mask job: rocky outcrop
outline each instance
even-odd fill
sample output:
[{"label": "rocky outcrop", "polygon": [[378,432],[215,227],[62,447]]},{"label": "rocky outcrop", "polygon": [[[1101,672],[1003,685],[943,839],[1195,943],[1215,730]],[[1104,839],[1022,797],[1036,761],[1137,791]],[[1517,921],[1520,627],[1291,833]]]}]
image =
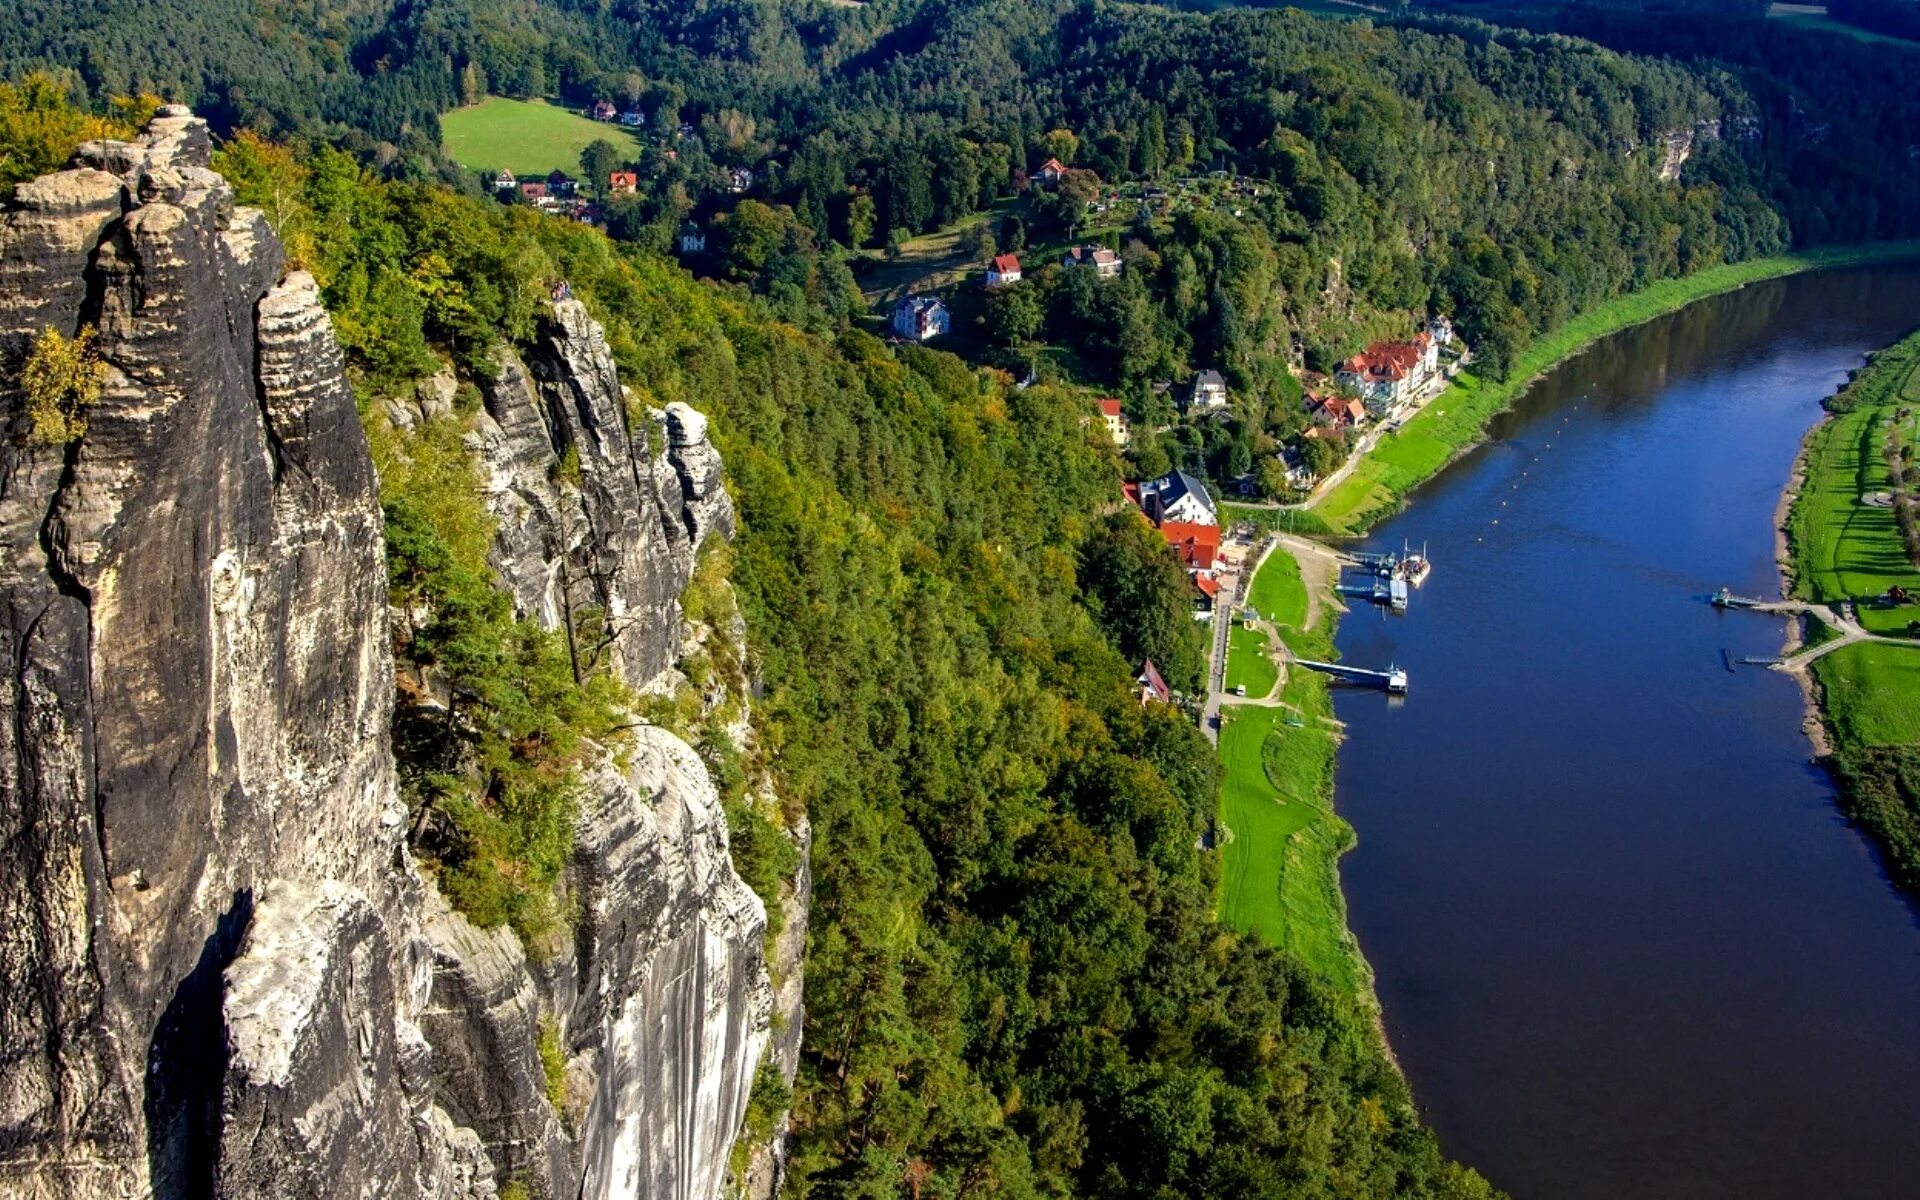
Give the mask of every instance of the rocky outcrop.
[{"label": "rocky outcrop", "polygon": [[[676,736],[649,726],[587,771],[569,891],[580,916],[572,943],[531,962],[510,932],[478,930],[440,902],[409,858],[390,742],[394,687],[380,510],[365,438],[315,281],[285,269],[274,235],[210,168],[206,127],[183,110],[166,108],[137,142],[89,144],[71,169],[21,186],[0,218],[0,640],[5,642],[0,778],[0,1195],[26,1197],[419,1197],[482,1200],[512,1179],[538,1197],[716,1198],[772,1023],[762,904],[732,871],[721,804],[699,756]],[[603,338],[580,304],[562,299],[526,361],[504,353],[471,429],[499,526],[493,563],[522,613],[552,627],[594,631],[595,650],[638,688],[672,676],[685,634],[678,603],[703,538],[733,529],[718,458],[694,409],[634,410]],[[36,439],[16,368],[39,334],[97,328],[103,387],[78,438],[65,446]],[[422,388],[416,419],[451,419],[459,386],[449,375]],[[565,1061],[551,1080],[542,1041]]]},{"label": "rocky outcrop", "polygon": [[719,458],[706,437],[704,416],[681,404],[676,414],[634,409],[621,385],[603,332],[578,300],[558,299],[528,362],[502,348],[469,442],[485,471],[487,506],[499,524],[491,562],[521,614],[553,627],[595,628],[627,681],[643,689],[673,666],[680,644],[679,596],[690,579],[699,545],[709,534],[732,535],[732,507],[721,484]]},{"label": "rocky outcrop", "polygon": [[[469,1119],[499,1162],[538,1196],[629,1196],[700,1200],[717,1195],[771,1029],[773,1000],[763,949],[767,914],[731,867],[724,815],[704,765],[689,745],[665,729],[646,725],[622,751],[587,770],[569,885],[579,919],[571,946],[531,969],[538,988],[452,913],[428,923],[436,954],[435,997],[487,1035],[436,1066],[443,1106]],[[498,350],[466,440],[483,472],[484,499],[497,524],[490,562],[521,617],[574,633],[581,657],[610,667],[636,690],[671,686],[685,640],[679,602],[707,537],[732,535],[733,514],[702,413],[677,403],[662,411],[638,410],[621,384],[602,331],[578,301],[561,298],[528,355]],[[528,1095],[528,1005],[541,1009],[564,1047],[566,1129],[543,1123]],[[436,1047],[452,1035],[435,1015],[426,1021]]]},{"label": "rocky outcrop", "polygon": [[[363,1194],[453,1195],[447,1139],[416,1120],[401,1064],[415,1045],[405,904],[408,879],[388,736],[393,677],[386,634],[382,534],[374,478],[338,352],[311,278],[283,275],[279,244],[209,168],[206,127],[181,110],[165,110],[136,144],[91,143],[73,169],[22,186],[0,220],[0,354],[15,365],[38,333],[97,327],[104,387],[72,445],[37,445],[11,368],[0,401],[9,436],[0,448],[0,637],[7,645],[0,782],[6,851],[0,873],[0,1193],[33,1197],[210,1195],[297,1195],[299,1178],[383,1181]],[[347,1071],[367,1103],[346,1105],[336,1072]],[[288,970],[279,955],[298,945],[316,970]],[[350,1124],[378,1120],[378,1155]],[[222,1131],[245,1129],[248,1149],[230,1156]]]}]

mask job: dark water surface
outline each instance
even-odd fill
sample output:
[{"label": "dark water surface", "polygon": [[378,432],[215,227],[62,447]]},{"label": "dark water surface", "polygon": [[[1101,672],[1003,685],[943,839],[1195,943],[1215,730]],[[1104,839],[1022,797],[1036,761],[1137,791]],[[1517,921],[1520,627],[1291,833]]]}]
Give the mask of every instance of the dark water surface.
[{"label": "dark water surface", "polygon": [[1920,1197],[1920,918],[1890,886],[1872,850],[1836,814],[1830,782],[1810,764],[1799,691],[1787,676],[1748,667],[1729,675],[1720,656],[1777,652],[1785,627],[1781,618],[1713,611],[1702,599],[1722,584],[1753,595],[1777,595],[1772,514],[1798,444],[1826,396],[1865,355],[1920,324],[1920,271],[1886,268],[1806,276],[1747,288],[1608,339],[1543,379],[1494,430],[1494,439],[1426,488],[1371,544],[1430,543],[1437,569],[1403,620],[1354,611],[1338,636],[1348,662],[1407,667],[1412,695],[1393,708],[1378,693],[1344,693],[1337,706],[1351,734],[1340,755],[1337,803],[1361,837],[1342,869],[1352,924],[1375,970],[1390,1038],[1444,1147],[1520,1199]]}]

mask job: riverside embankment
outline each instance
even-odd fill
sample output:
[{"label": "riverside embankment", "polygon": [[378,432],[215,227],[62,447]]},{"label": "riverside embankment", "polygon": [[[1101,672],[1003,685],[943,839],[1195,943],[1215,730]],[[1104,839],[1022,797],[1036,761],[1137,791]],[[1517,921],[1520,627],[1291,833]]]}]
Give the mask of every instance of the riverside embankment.
[{"label": "riverside embankment", "polygon": [[1774,537],[1778,492],[1822,398],[1920,316],[1920,268],[1832,271],[1752,285],[1603,339],[1538,380],[1489,430],[1488,445],[1421,489],[1417,506],[1376,530],[1375,545],[1429,542],[1438,568],[1405,620],[1351,613],[1336,635],[1342,655],[1357,662],[1397,661],[1413,673],[1413,695],[1396,708],[1372,694],[1339,693],[1338,813],[1359,835],[1342,869],[1348,919],[1370,962],[1392,1044],[1443,1143],[1517,1197],[1908,1197],[1920,1165],[1908,1118],[1920,1067],[1920,925],[1867,842],[1838,816],[1831,781],[1808,761],[1799,692],[1780,672],[1726,669],[1723,656],[1776,654],[1786,629],[1780,617],[1717,612],[1702,602],[1718,586],[1768,596],[1781,586]]}]

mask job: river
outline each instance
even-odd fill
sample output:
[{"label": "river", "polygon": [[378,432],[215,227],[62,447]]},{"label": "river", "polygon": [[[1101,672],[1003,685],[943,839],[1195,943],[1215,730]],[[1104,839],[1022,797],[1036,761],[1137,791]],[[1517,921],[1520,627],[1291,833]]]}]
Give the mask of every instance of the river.
[{"label": "river", "polygon": [[1338,647],[1357,666],[1397,662],[1411,673],[1406,702],[1345,690],[1336,705],[1350,729],[1338,761],[1337,804],[1361,838],[1341,867],[1352,927],[1375,970],[1389,1038],[1443,1147],[1520,1200],[1920,1197],[1920,917],[1890,885],[1872,849],[1835,812],[1831,783],[1809,760],[1800,693],[1791,678],[1758,668],[1727,672],[1721,654],[1774,654],[1782,643],[1782,618],[1713,611],[1703,599],[1720,585],[1763,597],[1778,594],[1773,515],[1797,447],[1825,397],[1865,355],[1920,324],[1920,269],[1878,268],[1801,276],[1752,286],[1608,338],[1545,376],[1493,428],[1491,441],[1435,479],[1369,541],[1374,548],[1429,544],[1436,570],[1403,619],[1359,607],[1342,622]]}]

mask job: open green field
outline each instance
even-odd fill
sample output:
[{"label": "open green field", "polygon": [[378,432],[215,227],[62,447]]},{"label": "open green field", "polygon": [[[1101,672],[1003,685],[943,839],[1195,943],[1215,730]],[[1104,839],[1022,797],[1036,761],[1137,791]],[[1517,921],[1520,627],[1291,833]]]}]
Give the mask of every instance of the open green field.
[{"label": "open green field", "polygon": [[1826,714],[1836,745],[1852,747],[1920,745],[1920,647],[1864,642],[1841,648],[1815,662],[1812,669],[1824,692]]},{"label": "open green field", "polygon": [[[1224,769],[1219,818],[1231,835],[1224,845],[1220,918],[1232,927],[1251,931],[1295,954],[1329,980],[1347,989],[1359,988],[1366,969],[1347,927],[1337,871],[1338,858],[1355,843],[1354,832],[1333,809],[1332,796],[1337,733],[1325,678],[1303,669],[1292,669],[1279,695],[1280,707],[1230,705],[1223,709],[1220,751]],[[1316,653],[1329,653],[1330,628],[1302,629],[1308,602],[1297,563],[1283,550],[1275,549],[1255,577],[1250,596],[1290,643],[1311,643]],[[1234,682],[1230,655],[1228,683]]]},{"label": "open green field", "polygon": [[1277,548],[1267,558],[1254,578],[1248,594],[1249,605],[1264,617],[1280,625],[1298,628],[1304,625],[1308,608],[1306,591],[1298,564],[1291,555]]},{"label": "open green field", "polygon": [[[1858,600],[1860,624],[1874,632],[1899,633],[1920,616],[1920,608],[1880,609],[1864,603],[1897,584],[1920,595],[1920,573],[1906,557],[1893,509],[1862,503],[1862,497],[1892,488],[1884,448],[1897,411],[1905,406],[1920,414],[1920,335],[1914,335],[1880,353],[1830,403],[1837,413],[1810,434],[1803,455],[1805,482],[1789,516],[1789,539],[1794,555],[1797,594],[1816,601]],[[1917,416],[1911,415],[1899,432],[1905,444],[1914,444]]]},{"label": "open green field", "polygon": [[505,169],[522,176],[543,176],[557,169],[577,177],[581,172],[580,153],[597,139],[607,140],[627,155],[638,158],[642,146],[629,130],[613,124],[597,122],[569,110],[542,102],[490,97],[480,103],[447,113],[441,119],[443,151],[465,168],[483,171]]},{"label": "open green field", "polygon": [[1904,39],[1855,26],[1831,17],[1825,5],[1774,3],[1769,7],[1768,17],[1785,25],[1801,28],[1842,34],[1867,43],[1889,44],[1912,47],[1920,44]]},{"label": "open green field", "polygon": [[1335,736],[1317,717],[1331,713],[1323,678],[1296,670],[1283,690],[1284,699],[1307,714],[1304,728],[1287,727],[1288,708],[1241,706],[1224,711],[1220,747],[1225,773],[1220,802],[1220,819],[1232,836],[1222,849],[1224,872],[1219,916],[1230,926],[1252,932],[1295,955],[1322,976],[1347,991],[1359,988],[1362,969],[1356,946],[1346,928],[1344,903],[1337,876],[1338,857],[1355,842],[1352,830],[1331,808]]},{"label": "open green field", "polygon": [[1373,450],[1342,483],[1314,504],[1314,511],[1337,532],[1358,533],[1398,508],[1406,494],[1482,438],[1487,420],[1513,403],[1540,373],[1603,336],[1678,310],[1696,300],[1758,281],[1809,270],[1920,256],[1920,243],[1879,243],[1841,247],[1719,266],[1680,279],[1666,280],[1598,307],[1532,343],[1520,355],[1507,381],[1484,380],[1465,372],[1444,393]]},{"label": "open green field", "polygon": [[1278,669],[1270,654],[1269,639],[1263,631],[1237,624],[1230,630],[1228,662],[1225,677],[1225,685],[1229,692],[1244,685],[1247,697],[1262,698],[1271,692],[1278,678]]}]

